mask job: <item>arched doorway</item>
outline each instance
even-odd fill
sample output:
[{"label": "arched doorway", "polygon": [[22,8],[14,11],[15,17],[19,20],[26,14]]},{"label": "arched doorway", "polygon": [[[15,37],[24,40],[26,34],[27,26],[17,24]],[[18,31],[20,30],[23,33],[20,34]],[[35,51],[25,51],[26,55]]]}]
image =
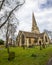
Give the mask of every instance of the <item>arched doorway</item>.
[{"label": "arched doorway", "polygon": [[45,42],[48,42],[47,37],[46,35],[45,38]]},{"label": "arched doorway", "polygon": [[41,45],[41,39],[39,42],[39,45]]},{"label": "arched doorway", "polygon": [[24,34],[22,34],[21,39],[22,46],[24,46],[25,40]]},{"label": "arched doorway", "polygon": [[42,50],[42,41],[40,39],[39,42],[40,50]]}]

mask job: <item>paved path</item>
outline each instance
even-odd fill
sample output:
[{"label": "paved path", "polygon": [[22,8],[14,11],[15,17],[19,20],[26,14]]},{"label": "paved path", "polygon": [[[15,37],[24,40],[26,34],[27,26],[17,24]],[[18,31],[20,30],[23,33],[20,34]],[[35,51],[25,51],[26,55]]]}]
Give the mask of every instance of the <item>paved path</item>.
[{"label": "paved path", "polygon": [[49,60],[47,64],[48,65],[52,65],[52,58],[50,59]]}]

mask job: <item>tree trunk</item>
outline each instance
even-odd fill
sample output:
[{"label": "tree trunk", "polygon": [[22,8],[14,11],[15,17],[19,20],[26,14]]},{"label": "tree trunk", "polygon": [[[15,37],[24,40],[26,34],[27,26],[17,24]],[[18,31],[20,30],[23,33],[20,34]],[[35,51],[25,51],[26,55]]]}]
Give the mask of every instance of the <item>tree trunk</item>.
[{"label": "tree trunk", "polygon": [[9,20],[8,22],[7,28],[6,37],[6,45],[7,51],[9,54],[9,49],[8,38],[9,40],[8,32],[9,24]]}]

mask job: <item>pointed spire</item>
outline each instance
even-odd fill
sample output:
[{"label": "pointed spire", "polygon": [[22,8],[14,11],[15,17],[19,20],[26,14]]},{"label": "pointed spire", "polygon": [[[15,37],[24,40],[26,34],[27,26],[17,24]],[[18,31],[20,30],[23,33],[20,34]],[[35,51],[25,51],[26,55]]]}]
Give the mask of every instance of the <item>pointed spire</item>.
[{"label": "pointed spire", "polygon": [[37,25],[34,15],[34,11],[32,14],[32,23],[33,25]]},{"label": "pointed spire", "polygon": [[34,13],[32,13],[32,32],[37,33],[39,33],[39,28],[37,26],[36,19],[35,21]]}]

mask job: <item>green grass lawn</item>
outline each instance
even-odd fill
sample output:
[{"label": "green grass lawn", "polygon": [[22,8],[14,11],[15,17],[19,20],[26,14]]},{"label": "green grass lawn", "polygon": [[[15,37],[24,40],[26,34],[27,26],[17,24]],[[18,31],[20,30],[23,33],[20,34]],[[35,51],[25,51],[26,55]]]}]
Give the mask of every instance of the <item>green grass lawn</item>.
[{"label": "green grass lawn", "polygon": [[[10,51],[14,51],[15,53],[15,59],[11,61],[9,61],[7,60],[8,56],[7,49],[3,48],[4,49],[0,49],[0,65],[46,65],[46,64],[51,56],[52,56],[52,45],[50,45],[50,46],[44,49],[40,50],[38,46],[37,46],[33,48],[28,48],[24,49],[21,47],[10,47]],[[35,54],[35,57],[32,57],[32,54]]]}]

